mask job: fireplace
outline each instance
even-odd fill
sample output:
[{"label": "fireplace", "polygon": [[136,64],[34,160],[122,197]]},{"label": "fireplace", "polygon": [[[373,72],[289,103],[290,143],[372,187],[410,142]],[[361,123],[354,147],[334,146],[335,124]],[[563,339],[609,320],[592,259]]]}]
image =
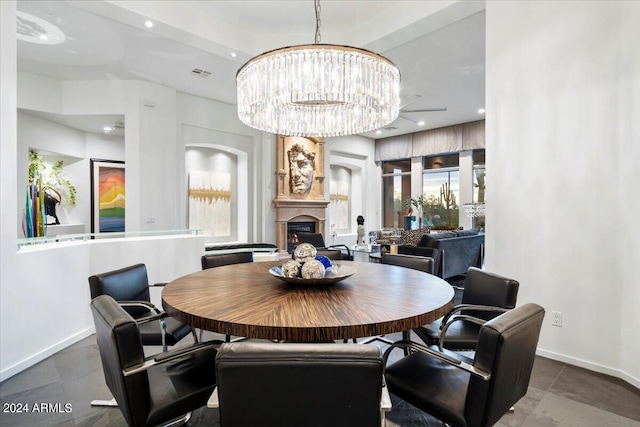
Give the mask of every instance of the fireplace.
[{"label": "fireplace", "polygon": [[[278,135],[276,139],[277,164],[276,179],[276,196],[273,202],[276,212],[276,243],[280,252],[290,252],[296,244],[290,224],[296,224],[303,228],[296,231],[312,232],[325,234],[326,210],[329,203],[324,194],[324,143],[323,139],[294,137]],[[306,190],[299,189],[298,184],[305,181],[300,178],[294,179],[292,175],[297,176],[298,171],[298,162],[291,162],[291,156],[295,153],[301,152],[305,153],[305,158],[312,161],[313,169],[311,186]]]},{"label": "fireplace", "polygon": [[291,221],[287,223],[287,252],[291,253],[293,250],[299,243],[297,235],[298,232],[312,233],[316,233],[316,223],[311,221]]}]

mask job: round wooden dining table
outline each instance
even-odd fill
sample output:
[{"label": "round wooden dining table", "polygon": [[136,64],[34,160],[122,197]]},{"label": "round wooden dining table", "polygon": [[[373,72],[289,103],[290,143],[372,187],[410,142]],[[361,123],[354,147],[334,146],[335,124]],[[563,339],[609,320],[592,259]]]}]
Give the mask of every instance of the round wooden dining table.
[{"label": "round wooden dining table", "polygon": [[167,314],[193,327],[241,337],[304,342],[314,342],[374,336],[409,330],[431,322],[445,315],[453,306],[454,291],[450,285],[439,277],[415,270],[391,265],[345,261],[338,261],[356,269],[355,274],[339,282],[328,285],[296,285],[287,283],[268,273],[271,266],[282,265],[281,261],[245,263],[212,268],[187,275],[170,282],[162,291],[162,305]]}]

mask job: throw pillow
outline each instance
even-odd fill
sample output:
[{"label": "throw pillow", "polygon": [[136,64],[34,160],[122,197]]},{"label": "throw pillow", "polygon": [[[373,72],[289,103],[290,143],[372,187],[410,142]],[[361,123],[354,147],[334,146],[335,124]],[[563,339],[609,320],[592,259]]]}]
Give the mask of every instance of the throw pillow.
[{"label": "throw pillow", "polygon": [[423,228],[416,230],[401,230],[401,244],[411,246],[417,246],[421,239],[423,235],[427,235],[431,230],[428,228]]}]

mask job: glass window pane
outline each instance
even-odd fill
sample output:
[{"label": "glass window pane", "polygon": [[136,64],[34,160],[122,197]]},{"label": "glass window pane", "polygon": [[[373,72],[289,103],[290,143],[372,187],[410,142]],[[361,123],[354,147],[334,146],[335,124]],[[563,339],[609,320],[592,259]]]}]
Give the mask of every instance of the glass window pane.
[{"label": "glass window pane", "polygon": [[453,154],[439,155],[435,156],[423,157],[423,167],[425,170],[432,169],[453,168],[457,168],[459,165],[459,156],[458,152]]},{"label": "glass window pane", "polygon": [[423,223],[434,228],[456,228],[459,224],[459,210],[458,206],[459,192],[459,171],[430,172],[423,174],[423,193],[426,199],[426,203],[423,213]]},{"label": "glass window pane", "polygon": [[486,170],[483,166],[483,168],[478,168],[474,169],[473,174],[474,178],[473,191],[473,203],[485,203],[485,180]]},{"label": "glass window pane", "polygon": [[479,150],[474,150],[472,155],[473,157],[473,165],[476,166],[484,166],[485,164],[485,151],[486,150],[483,149]]},{"label": "glass window pane", "polygon": [[410,159],[403,159],[405,160],[384,161],[382,167],[382,174],[396,174],[404,172],[411,172],[411,163]]},{"label": "glass window pane", "polygon": [[411,179],[410,175],[411,167],[411,163],[410,159],[404,159],[400,160],[388,161],[382,163],[383,177],[383,225],[385,228],[390,227],[400,228],[403,226],[404,208],[402,201],[409,198],[411,193]]},{"label": "glass window pane", "polygon": [[[485,185],[486,169],[483,167],[474,168],[473,203],[485,203],[485,191],[486,187]],[[474,216],[472,220],[473,221],[472,226],[477,229],[484,230],[485,226],[485,216],[483,215],[481,216]]]}]

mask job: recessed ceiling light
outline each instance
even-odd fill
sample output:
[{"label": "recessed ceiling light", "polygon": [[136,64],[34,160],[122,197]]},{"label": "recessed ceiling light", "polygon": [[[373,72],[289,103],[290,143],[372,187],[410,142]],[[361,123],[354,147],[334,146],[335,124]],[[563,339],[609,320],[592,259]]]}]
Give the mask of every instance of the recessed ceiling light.
[{"label": "recessed ceiling light", "polygon": [[103,126],[103,131],[104,133],[108,133],[114,130],[113,129],[113,128],[109,126],[105,126],[104,128]]},{"label": "recessed ceiling light", "polygon": [[420,126],[424,126],[425,124],[426,123],[422,120],[421,120],[417,122],[417,125]]},{"label": "recessed ceiling light", "polygon": [[478,111],[478,114],[483,114],[485,113],[485,109],[484,108],[480,108]]},{"label": "recessed ceiling light", "polygon": [[382,131],[380,130],[376,130],[376,134],[382,134]]},{"label": "recessed ceiling light", "polygon": [[152,21],[148,20],[146,22],[145,20],[144,26],[147,28],[151,28],[155,25],[154,24]]},{"label": "recessed ceiling light", "polygon": [[233,58],[237,57],[237,53],[233,52],[232,53],[231,51],[230,56]]}]

